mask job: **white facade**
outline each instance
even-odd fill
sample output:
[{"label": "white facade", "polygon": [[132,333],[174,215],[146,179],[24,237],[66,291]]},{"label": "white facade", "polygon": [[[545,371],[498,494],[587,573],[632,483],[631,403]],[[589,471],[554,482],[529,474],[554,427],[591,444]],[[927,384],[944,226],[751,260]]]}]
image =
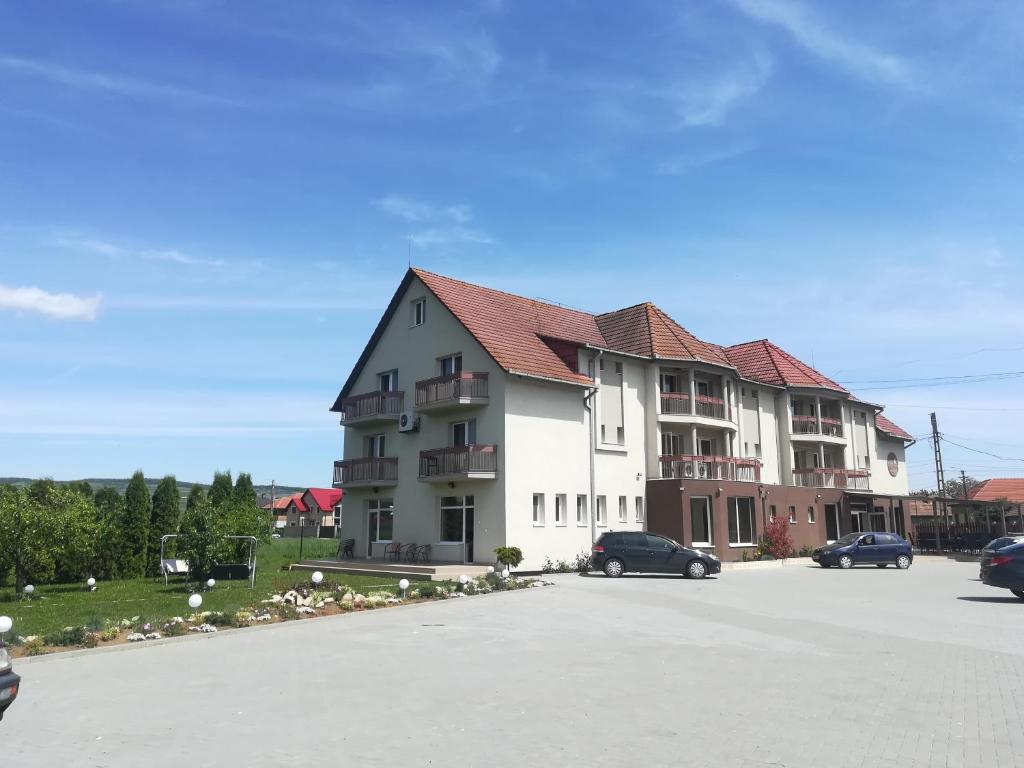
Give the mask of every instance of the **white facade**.
[{"label": "white facade", "polygon": [[[586,552],[602,530],[644,529],[646,480],[667,477],[721,479],[766,484],[848,488],[896,495],[908,492],[903,442],[875,431],[875,407],[830,390],[782,388],[744,379],[735,369],[690,361],[653,360],[580,345],[576,370],[595,378],[595,388],[506,372],[420,279],[413,277],[347,390],[343,458],[336,470],[335,484],[347,489],[341,537],[355,539],[356,556],[383,557],[388,544],[429,546],[432,561],[494,563],[494,547],[512,544],[524,550],[523,570],[538,570],[546,559],[570,561]],[[416,428],[401,430],[402,415]],[[451,392],[452,372],[462,389]],[[382,388],[404,393],[380,396]],[[360,397],[372,407],[359,410]]]}]

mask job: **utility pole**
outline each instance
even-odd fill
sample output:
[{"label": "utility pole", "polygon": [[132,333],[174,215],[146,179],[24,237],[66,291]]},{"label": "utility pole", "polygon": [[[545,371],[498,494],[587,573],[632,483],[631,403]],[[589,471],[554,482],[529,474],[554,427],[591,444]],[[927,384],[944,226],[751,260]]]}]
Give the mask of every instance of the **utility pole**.
[{"label": "utility pole", "polygon": [[[941,499],[944,492],[944,473],[936,414],[933,411],[930,415],[932,430],[932,439],[934,454],[937,488],[937,493]],[[947,523],[947,510],[945,500],[941,501],[942,509],[943,524]],[[938,526],[936,529],[936,540],[937,548],[941,550],[941,534]]]},{"label": "utility pole", "polygon": [[961,468],[961,473],[963,493],[963,499],[966,500],[968,499],[968,491],[966,483],[966,478],[965,471]]}]

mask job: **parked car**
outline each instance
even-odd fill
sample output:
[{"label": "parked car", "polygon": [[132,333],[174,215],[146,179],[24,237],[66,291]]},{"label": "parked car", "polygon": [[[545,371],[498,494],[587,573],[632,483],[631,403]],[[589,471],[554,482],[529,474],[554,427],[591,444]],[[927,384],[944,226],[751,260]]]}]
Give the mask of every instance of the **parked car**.
[{"label": "parked car", "polygon": [[881,568],[893,563],[900,569],[908,569],[914,560],[911,544],[897,534],[882,532],[863,532],[847,534],[831,544],[814,550],[811,558],[823,567],[828,568],[834,566],[845,569],[858,565],[874,565]]},{"label": "parked car", "polygon": [[1001,537],[992,541],[983,549],[980,567],[980,578],[983,583],[989,586],[1009,589],[1017,598],[1024,599],[1024,537]]},{"label": "parked car", "polygon": [[11,660],[6,647],[0,640],[0,720],[2,720],[6,710],[14,701],[18,694],[20,683],[20,677],[13,672]]},{"label": "parked car", "polygon": [[591,563],[592,569],[603,571],[607,577],[618,577],[627,572],[658,573],[676,573],[699,579],[707,575],[721,573],[721,562],[715,555],[688,548],[668,538],[643,532],[605,532],[592,547]]}]

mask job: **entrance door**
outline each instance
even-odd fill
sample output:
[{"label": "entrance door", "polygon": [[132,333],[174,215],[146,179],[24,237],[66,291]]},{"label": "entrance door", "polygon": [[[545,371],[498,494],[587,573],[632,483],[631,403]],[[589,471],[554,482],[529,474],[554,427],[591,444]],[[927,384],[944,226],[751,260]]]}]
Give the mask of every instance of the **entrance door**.
[{"label": "entrance door", "polygon": [[831,543],[840,538],[839,509],[839,504],[824,504],[826,523],[826,534],[827,542]]},{"label": "entrance door", "polygon": [[377,534],[378,518],[378,511],[370,511],[368,514],[367,547],[367,552],[366,556],[369,558],[372,557],[372,547]]},{"label": "entrance door", "polygon": [[713,455],[713,441],[706,439],[698,439],[699,448],[698,453],[702,456],[709,456]]},{"label": "entrance door", "polygon": [[864,531],[864,521],[863,517],[866,513],[866,505],[862,504],[853,504],[851,507],[851,514],[852,532],[858,533]]},{"label": "entrance door", "polygon": [[474,562],[474,507],[470,506],[464,510],[465,519],[464,522],[464,533],[465,559],[468,564]]},{"label": "entrance door", "polygon": [[886,514],[884,508],[876,506],[870,516],[870,530],[875,531],[888,531],[886,523]]}]

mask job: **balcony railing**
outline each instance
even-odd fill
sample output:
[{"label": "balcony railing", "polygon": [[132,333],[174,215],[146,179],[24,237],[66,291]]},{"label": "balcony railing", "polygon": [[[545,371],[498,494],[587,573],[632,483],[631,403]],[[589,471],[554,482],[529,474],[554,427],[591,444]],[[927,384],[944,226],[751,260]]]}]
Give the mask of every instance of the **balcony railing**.
[{"label": "balcony railing", "polygon": [[821,417],[820,421],[821,427],[819,433],[818,421],[817,417],[813,415],[803,415],[795,414],[792,418],[793,434],[820,434],[831,437],[843,437],[842,420],[830,417]]},{"label": "balcony railing", "polygon": [[793,475],[794,485],[802,487],[843,488],[858,490],[869,490],[870,471],[866,470],[859,470],[825,467],[827,468],[811,468],[793,469]]},{"label": "balcony railing", "polygon": [[688,415],[691,413],[689,393],[662,392],[660,396],[661,398],[661,412],[664,414],[681,414]]},{"label": "balcony railing", "polygon": [[723,399],[705,395],[696,395],[695,411],[696,415],[722,419],[726,417],[724,400]]},{"label": "balcony railing", "polygon": [[497,445],[469,445],[425,450],[420,452],[419,463],[419,477],[424,478],[480,474],[484,475],[497,473]]},{"label": "balcony railing", "polygon": [[351,484],[371,484],[375,483],[386,484],[397,482],[397,473],[398,461],[397,457],[369,457],[334,461],[334,479],[333,483],[335,487]]},{"label": "balcony railing", "polygon": [[342,413],[341,422],[351,422],[379,418],[397,418],[403,410],[404,398],[404,391],[388,391],[386,392],[372,392],[343,399],[341,403]]},{"label": "balcony railing", "polygon": [[488,374],[484,372],[460,372],[452,374],[423,380],[416,383],[416,391],[415,398],[417,407],[421,407],[468,399],[482,400],[488,398]]},{"label": "balcony railing", "polygon": [[721,456],[661,455],[660,460],[662,478],[691,479],[730,480],[756,482],[760,481],[760,461],[755,459]]}]

